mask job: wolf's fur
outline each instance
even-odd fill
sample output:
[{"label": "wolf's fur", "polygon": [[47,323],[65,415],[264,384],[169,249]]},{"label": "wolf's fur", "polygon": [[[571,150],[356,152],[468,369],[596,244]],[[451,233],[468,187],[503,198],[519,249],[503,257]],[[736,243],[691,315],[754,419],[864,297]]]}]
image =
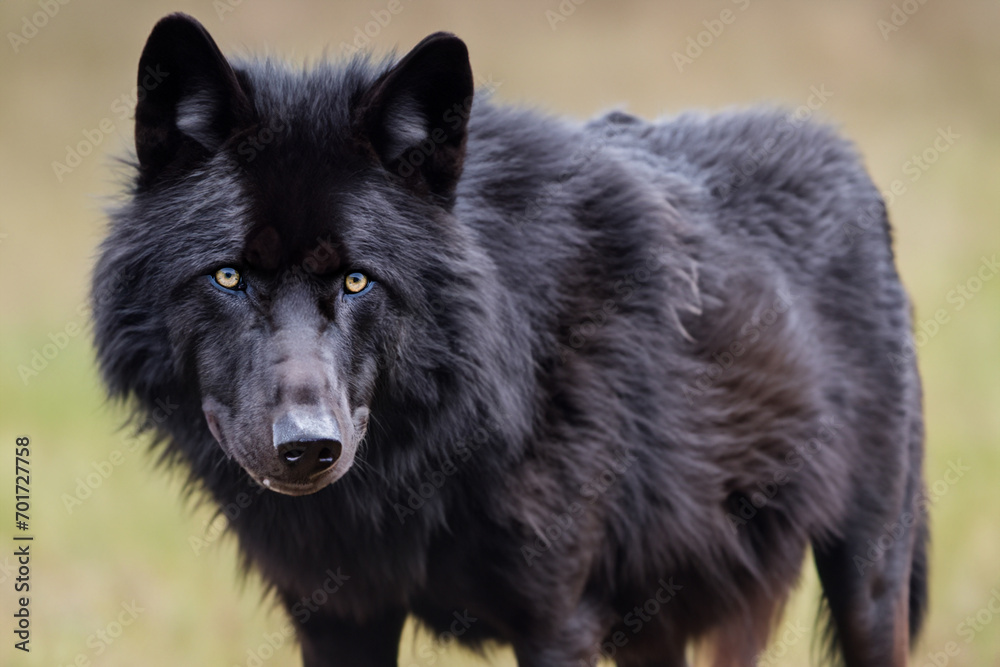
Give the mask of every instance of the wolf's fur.
[{"label": "wolf's fur", "polygon": [[[627,666],[681,665],[689,641],[713,640],[718,665],[747,665],[762,650],[811,544],[828,602],[836,648],[849,666],[902,666],[926,606],[926,528],[921,499],[922,422],[920,384],[911,354],[909,304],[896,274],[884,206],[852,147],[827,128],[766,111],[682,116],[654,123],[616,112],[582,125],[472,99],[472,81],[464,45],[451,35],[432,35],[397,65],[361,58],[299,72],[269,61],[228,63],[195,20],[176,14],[156,25],[139,68],[159,63],[168,75],[137,107],[137,172],[131,198],[116,211],[94,275],[96,338],[100,367],[113,395],[131,399],[147,421],[166,400],[180,406],[154,423],[169,456],[229,513],[243,555],[285,602],[298,628],[307,665],[395,665],[400,630],[407,613],[471,646],[493,639],[512,644],[522,666],[593,664],[602,653]],[[320,408],[337,418],[346,453],[336,481],[298,497],[265,491],[252,482],[284,469],[274,459],[270,428],[286,406]],[[241,270],[247,290],[228,294],[208,277],[223,265]],[[361,269],[376,282],[362,297],[342,293],[343,275]],[[335,593],[314,595],[337,569],[348,577]],[[878,219],[857,235],[859,215]]]}]

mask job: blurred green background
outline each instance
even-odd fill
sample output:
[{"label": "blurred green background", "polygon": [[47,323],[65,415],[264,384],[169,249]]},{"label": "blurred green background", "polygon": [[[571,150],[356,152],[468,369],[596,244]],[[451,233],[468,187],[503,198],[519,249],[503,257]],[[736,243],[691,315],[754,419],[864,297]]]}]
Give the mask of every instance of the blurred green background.
[{"label": "blurred green background", "polygon": [[[227,53],[270,53],[305,62],[336,55],[365,32],[374,49],[405,49],[434,30],[452,30],[468,41],[477,81],[497,86],[497,99],[581,118],[618,106],[650,118],[687,109],[774,102],[798,108],[823,90],[818,116],[836,123],[857,142],[878,185],[897,190],[890,204],[900,271],[915,301],[927,414],[927,477],[934,499],[931,612],[913,664],[1000,665],[1000,619],[987,606],[1000,590],[1000,278],[987,262],[1000,254],[1000,8],[997,2],[651,2],[477,2],[401,0],[394,15],[387,0],[340,2],[229,0],[127,2],[3,2],[0,14],[5,43],[0,46],[0,453],[0,587],[2,598],[0,660],[4,665],[298,665],[297,651],[287,639],[273,650],[284,617],[261,598],[258,581],[237,582],[234,543],[208,524],[211,512],[180,501],[178,476],[155,468],[149,455],[117,429],[123,414],[105,404],[94,368],[85,304],[89,272],[103,228],[102,205],[119,190],[113,159],[131,147],[131,102],[137,58],[152,24],[165,13],[181,9],[201,19]],[[32,438],[32,653],[13,650],[13,445],[18,434]],[[808,665],[817,588],[811,564],[783,622],[810,629],[774,646],[761,664]],[[427,650],[428,637],[409,628],[401,665],[486,664],[449,648]],[[53,167],[82,141],[93,148],[67,171]],[[493,664],[514,665],[509,651],[492,653]],[[24,377],[35,355],[41,370]],[[959,477],[945,475],[950,467],[968,469]]]}]

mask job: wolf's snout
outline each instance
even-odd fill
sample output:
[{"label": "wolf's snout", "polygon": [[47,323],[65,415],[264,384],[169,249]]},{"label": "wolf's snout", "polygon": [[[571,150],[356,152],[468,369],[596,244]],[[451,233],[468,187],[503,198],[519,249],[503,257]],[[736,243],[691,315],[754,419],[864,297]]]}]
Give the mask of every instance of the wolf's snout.
[{"label": "wolf's snout", "polygon": [[273,444],[279,457],[286,467],[290,475],[298,481],[305,481],[310,477],[326,470],[333,466],[339,458],[343,450],[341,433],[333,416],[328,413],[315,413],[298,410],[292,410],[279,417],[273,424]]}]

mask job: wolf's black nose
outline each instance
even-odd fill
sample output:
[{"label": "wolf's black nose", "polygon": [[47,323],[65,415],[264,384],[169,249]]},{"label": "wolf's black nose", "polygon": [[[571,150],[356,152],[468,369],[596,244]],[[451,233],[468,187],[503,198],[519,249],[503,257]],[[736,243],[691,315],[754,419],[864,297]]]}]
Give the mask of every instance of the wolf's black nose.
[{"label": "wolf's black nose", "polygon": [[287,467],[290,475],[297,481],[302,481],[333,466],[342,453],[341,436],[335,420],[329,413],[298,410],[291,410],[274,421],[273,428],[273,444],[279,457]]},{"label": "wolf's black nose", "polygon": [[284,443],[278,447],[278,452],[283,461],[290,467],[301,469],[302,473],[307,476],[321,472],[332,466],[339,457],[342,449],[342,444],[336,440],[315,440],[311,441],[293,441]]}]

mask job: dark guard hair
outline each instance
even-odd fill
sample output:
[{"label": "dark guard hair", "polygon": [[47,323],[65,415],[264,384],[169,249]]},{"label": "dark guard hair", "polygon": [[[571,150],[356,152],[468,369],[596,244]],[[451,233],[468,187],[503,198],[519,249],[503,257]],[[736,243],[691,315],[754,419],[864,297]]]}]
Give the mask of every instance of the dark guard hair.
[{"label": "dark guard hair", "polygon": [[[686,645],[710,643],[717,665],[748,665],[760,656],[811,545],[829,609],[831,649],[849,666],[904,666],[926,606],[926,518],[921,498],[922,418],[907,299],[896,275],[884,205],[850,145],[826,128],[767,111],[681,116],[655,124],[616,112],[582,125],[476,100],[466,46],[454,35],[432,34],[396,63],[361,58],[300,71],[271,61],[229,63],[197,20],[175,13],[156,24],[140,59],[140,81],[151,69],[163,77],[136,105],[136,176],[128,201],[114,211],[93,279],[96,348],[111,395],[131,400],[138,418],[156,431],[166,456],[227,511],[247,566],[258,570],[289,610],[307,665],[395,665],[403,619],[410,615],[474,648],[489,640],[511,643],[522,667],[591,665],[603,656],[629,667],[683,665]],[[876,222],[853,234],[859,215]]]}]

